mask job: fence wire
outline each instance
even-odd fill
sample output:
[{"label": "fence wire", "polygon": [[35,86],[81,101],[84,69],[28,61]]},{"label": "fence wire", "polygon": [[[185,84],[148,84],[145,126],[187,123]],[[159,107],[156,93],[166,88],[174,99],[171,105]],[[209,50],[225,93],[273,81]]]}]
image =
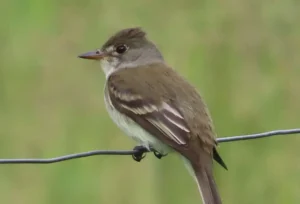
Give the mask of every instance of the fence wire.
[{"label": "fence wire", "polygon": [[[31,158],[9,159],[0,159],[0,164],[47,164],[60,162],[75,159],[99,155],[133,155],[140,152],[137,150],[95,150],[93,151],[85,152],[66,155],[52,158],[41,159],[39,158]],[[217,141],[219,143],[232,142],[236,141],[249,140],[262,138],[281,135],[300,134],[300,128],[298,129],[276,130],[272,131],[254,134],[235,136],[226,137],[218,138]]]}]

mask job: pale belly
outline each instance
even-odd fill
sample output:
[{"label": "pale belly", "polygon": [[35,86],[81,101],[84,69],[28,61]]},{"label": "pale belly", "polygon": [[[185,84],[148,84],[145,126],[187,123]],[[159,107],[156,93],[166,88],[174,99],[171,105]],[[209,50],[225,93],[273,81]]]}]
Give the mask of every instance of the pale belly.
[{"label": "pale belly", "polygon": [[126,117],[115,109],[112,105],[109,98],[109,97],[105,90],[105,98],[108,100],[104,100],[106,108],[109,114],[112,119],[123,132],[134,139],[134,140],[138,142],[138,144],[143,146],[149,149],[151,147],[152,147],[157,151],[162,154],[167,154],[172,149],[157,139],[142,128],[136,123],[132,120],[130,118]]}]

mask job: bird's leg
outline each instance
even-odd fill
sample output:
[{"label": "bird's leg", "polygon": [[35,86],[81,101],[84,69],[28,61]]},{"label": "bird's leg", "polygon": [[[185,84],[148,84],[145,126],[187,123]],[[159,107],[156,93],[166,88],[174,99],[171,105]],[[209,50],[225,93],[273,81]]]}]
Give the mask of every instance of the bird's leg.
[{"label": "bird's leg", "polygon": [[136,146],[132,149],[137,152],[133,153],[132,157],[135,161],[140,162],[146,155],[145,153],[149,151],[146,147],[139,145],[140,146]]}]

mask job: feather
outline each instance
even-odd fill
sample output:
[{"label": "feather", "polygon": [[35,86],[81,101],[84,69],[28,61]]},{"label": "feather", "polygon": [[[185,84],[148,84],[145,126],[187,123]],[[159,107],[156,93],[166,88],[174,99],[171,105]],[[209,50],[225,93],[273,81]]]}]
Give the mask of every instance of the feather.
[{"label": "feather", "polygon": [[[111,85],[108,90],[110,99],[114,107],[120,111],[128,115],[128,117],[132,116],[142,118],[152,127],[150,128],[155,128],[163,135],[167,137],[171,140],[180,145],[184,145],[188,142],[190,130],[186,123],[182,114],[172,105],[162,101],[155,101],[147,98],[143,98],[142,96],[137,94],[131,93],[127,90],[122,92],[122,90],[118,90],[115,86]],[[121,110],[127,110],[125,112]]]}]

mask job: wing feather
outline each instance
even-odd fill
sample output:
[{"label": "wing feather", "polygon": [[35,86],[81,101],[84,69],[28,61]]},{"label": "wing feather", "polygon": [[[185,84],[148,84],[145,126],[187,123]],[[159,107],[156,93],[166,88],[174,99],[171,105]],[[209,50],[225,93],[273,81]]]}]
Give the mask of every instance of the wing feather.
[{"label": "wing feather", "polygon": [[[184,119],[183,115],[179,111],[173,104],[169,104],[165,102],[161,101],[155,101],[144,97],[131,91],[127,90],[118,90],[116,87],[112,86],[109,89],[109,93],[108,95],[112,104],[117,110],[133,120],[149,132],[155,136],[162,140],[167,136],[168,140],[179,145],[187,145],[190,135],[190,130]],[[161,134],[156,135],[157,131]]]}]

